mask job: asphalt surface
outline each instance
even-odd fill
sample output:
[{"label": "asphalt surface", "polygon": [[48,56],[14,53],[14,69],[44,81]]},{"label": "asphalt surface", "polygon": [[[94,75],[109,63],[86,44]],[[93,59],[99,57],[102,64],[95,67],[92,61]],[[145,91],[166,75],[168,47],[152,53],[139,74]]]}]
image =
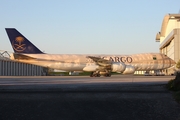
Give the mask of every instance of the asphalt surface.
[{"label": "asphalt surface", "polygon": [[174,78],[173,76],[113,76],[110,78],[101,77],[99,78],[93,78],[78,76],[73,76],[67,77],[63,76],[49,77],[12,77],[0,76],[0,120],[37,120],[41,119],[46,120],[121,120],[180,120],[180,105],[174,100],[172,96],[172,92],[166,90],[165,85],[167,81]]}]

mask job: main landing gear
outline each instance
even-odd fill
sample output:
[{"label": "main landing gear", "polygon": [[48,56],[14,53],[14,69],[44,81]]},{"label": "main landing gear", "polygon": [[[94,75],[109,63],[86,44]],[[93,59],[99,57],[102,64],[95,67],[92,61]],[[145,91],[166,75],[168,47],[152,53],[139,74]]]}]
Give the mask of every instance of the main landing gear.
[{"label": "main landing gear", "polygon": [[111,77],[111,73],[107,73],[103,75],[106,77]]},{"label": "main landing gear", "polygon": [[97,71],[93,72],[90,74],[90,77],[100,77],[102,75],[105,77],[111,77],[111,73],[109,72],[105,72],[107,73],[100,74],[100,72],[95,72]]},{"label": "main landing gear", "polygon": [[90,75],[90,77],[100,77],[101,75],[100,76],[99,72],[92,72]]}]

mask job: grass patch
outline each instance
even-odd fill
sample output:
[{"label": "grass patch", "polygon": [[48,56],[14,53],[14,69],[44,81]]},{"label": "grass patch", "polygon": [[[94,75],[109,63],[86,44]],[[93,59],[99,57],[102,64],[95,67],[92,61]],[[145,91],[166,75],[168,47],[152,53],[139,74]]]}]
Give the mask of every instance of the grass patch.
[{"label": "grass patch", "polygon": [[175,85],[174,80],[175,79],[173,79],[169,81],[166,86],[167,89],[173,91],[174,92],[173,96],[178,103],[180,103],[180,86]]},{"label": "grass patch", "polygon": [[174,90],[174,79],[173,79],[169,81],[168,82],[166,86],[167,89],[170,90]]},{"label": "grass patch", "polygon": [[177,102],[180,103],[180,91],[177,91],[174,93],[174,97]]},{"label": "grass patch", "polygon": [[[49,71],[48,76],[90,76],[91,72],[79,72],[79,74],[69,75],[69,72],[50,72]],[[111,75],[123,75],[120,73],[112,72]],[[103,75],[102,74],[102,76],[103,76]]]}]

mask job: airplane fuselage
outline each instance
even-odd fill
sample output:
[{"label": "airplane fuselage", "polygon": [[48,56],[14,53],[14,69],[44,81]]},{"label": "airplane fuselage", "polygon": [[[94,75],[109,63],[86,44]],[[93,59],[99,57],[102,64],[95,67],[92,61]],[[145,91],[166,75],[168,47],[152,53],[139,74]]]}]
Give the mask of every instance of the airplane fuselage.
[{"label": "airplane fuselage", "polygon": [[156,70],[165,69],[170,67],[174,65],[174,61],[162,54],[158,53],[143,53],[143,54],[123,55],[82,55],[74,54],[59,54],[61,55],[55,54],[22,54],[28,56],[31,58],[35,58],[33,59],[14,59],[21,62],[33,64],[45,67],[61,70],[70,71],[83,71],[83,68],[87,66],[91,66],[96,64],[95,63],[92,59],[86,57],[88,56],[92,56],[99,57],[104,59],[109,60],[113,62],[118,62],[123,63],[126,65],[134,66],[135,70]]},{"label": "airplane fuselage", "polygon": [[132,74],[137,70],[141,71],[165,69],[170,67],[174,65],[175,63],[172,59],[162,54],[158,53],[146,53],[142,54],[126,55],[88,55],[68,54],[64,54],[60,55],[54,54],[46,54],[44,53],[33,44],[17,30],[13,28],[6,28],[6,31],[10,40],[10,42],[14,51],[15,52],[11,58],[17,61],[23,62],[26,63],[33,64],[58,70],[69,71],[86,71],[91,72],[91,77],[98,77],[101,75],[105,75],[103,76],[109,77],[111,76],[111,72],[114,72],[126,74]]}]

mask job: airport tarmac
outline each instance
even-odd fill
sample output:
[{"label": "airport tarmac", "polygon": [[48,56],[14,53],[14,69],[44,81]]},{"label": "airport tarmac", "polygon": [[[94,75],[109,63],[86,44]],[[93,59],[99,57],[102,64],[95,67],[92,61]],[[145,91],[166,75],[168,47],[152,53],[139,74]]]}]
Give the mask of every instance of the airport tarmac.
[{"label": "airport tarmac", "polygon": [[86,76],[22,76],[18,77],[14,76],[0,76],[0,120],[10,120],[15,119],[19,120],[23,119],[30,120],[34,119],[55,120],[97,120],[101,119],[106,120],[151,120],[161,119],[166,120],[180,120],[180,105],[172,98],[172,93],[165,88],[165,84],[176,76],[147,76],[115,75],[111,77],[99,77],[93,78]]},{"label": "airport tarmac", "polygon": [[[141,76],[123,75],[115,75],[111,77],[98,77],[78,76],[0,76],[0,91],[13,91],[17,90],[22,91],[20,90],[29,91],[53,91],[51,90],[60,91],[71,91],[84,90],[82,91],[89,90],[99,90],[103,87],[102,91],[103,90],[107,89],[112,91],[115,87],[120,86],[129,86],[130,84],[134,86],[135,85],[141,85],[142,87],[142,84],[147,85],[165,84],[170,80],[175,78],[175,76]],[[80,89],[83,88],[86,87],[86,89]]]}]

